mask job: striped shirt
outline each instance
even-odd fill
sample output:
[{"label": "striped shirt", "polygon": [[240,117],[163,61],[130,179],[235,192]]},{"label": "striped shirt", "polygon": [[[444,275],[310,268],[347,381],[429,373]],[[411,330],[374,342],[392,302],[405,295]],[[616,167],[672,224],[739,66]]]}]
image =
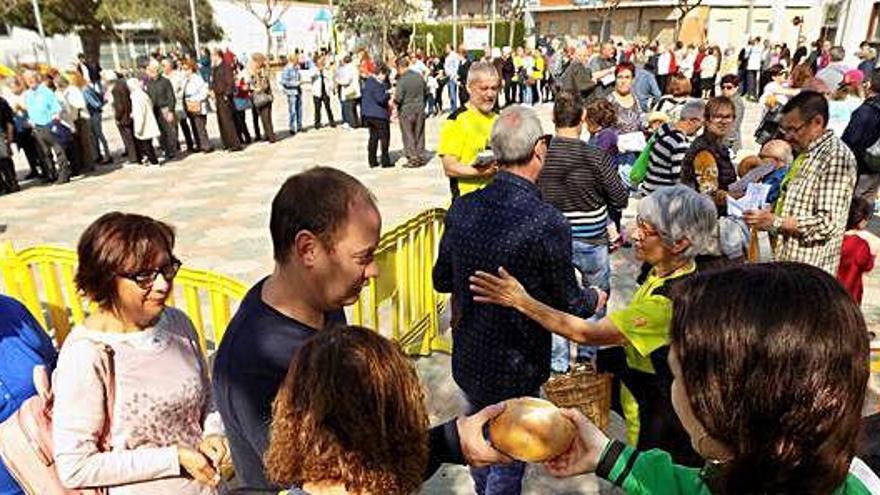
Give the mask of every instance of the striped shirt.
[{"label": "striped shirt", "polygon": [[593,244],[608,244],[608,239],[606,230],[608,219],[608,207],[622,209],[626,207],[628,200],[628,193],[621,179],[610,155],[594,146],[589,145],[578,139],[556,136],[551,141],[538,183],[544,200],[551,204],[563,213],[571,225],[573,239]]},{"label": "striped shirt", "polygon": [[682,162],[689,148],[689,143],[686,135],[681,131],[671,126],[665,122],[657,132],[654,144],[650,153],[647,173],[641,185],[641,191],[648,195],[660,187],[676,185],[680,179]]}]

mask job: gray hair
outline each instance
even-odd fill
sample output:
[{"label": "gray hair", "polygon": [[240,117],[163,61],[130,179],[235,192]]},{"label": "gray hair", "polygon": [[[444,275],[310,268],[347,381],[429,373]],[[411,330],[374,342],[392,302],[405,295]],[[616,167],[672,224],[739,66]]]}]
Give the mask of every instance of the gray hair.
[{"label": "gray hair", "polygon": [[496,160],[502,165],[517,165],[524,164],[530,160],[534,151],[535,144],[543,134],[541,123],[535,111],[528,107],[520,105],[512,105],[501,112],[492,128],[490,141]]},{"label": "gray hair", "polygon": [[707,197],[686,186],[679,184],[674,186],[662,187],[640,201],[638,208],[639,218],[654,227],[665,244],[670,246],[681,240],[688,240],[691,245],[680,254],[681,258],[692,259],[710,248],[717,233],[717,213],[713,202]]},{"label": "gray hair", "polygon": [[845,49],[841,46],[834,46],[829,50],[830,57],[832,62],[838,62],[842,61],[845,57]]},{"label": "gray hair", "polygon": [[684,120],[701,117],[705,114],[705,103],[702,99],[690,98],[685,102],[680,111],[679,119]]},{"label": "gray hair", "polygon": [[484,61],[479,61],[472,64],[468,72],[466,85],[470,86],[477,81],[488,78],[500,79],[498,72],[494,65],[492,63]]}]

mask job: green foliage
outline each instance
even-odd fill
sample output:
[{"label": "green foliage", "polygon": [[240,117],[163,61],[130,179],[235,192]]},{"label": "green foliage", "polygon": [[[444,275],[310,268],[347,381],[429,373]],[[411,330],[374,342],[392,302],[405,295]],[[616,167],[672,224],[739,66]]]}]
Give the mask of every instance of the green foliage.
[{"label": "green foliage", "polygon": [[[452,24],[435,24],[417,23],[415,26],[415,41],[416,47],[424,49],[426,42],[426,35],[429,33],[433,34],[433,45],[435,50],[442,54],[446,44],[452,44]],[[496,22],[495,47],[501,47],[508,45],[510,37],[510,22],[506,20]],[[516,30],[514,36],[514,42],[513,46],[524,46],[524,25],[522,21],[519,21],[514,24]],[[459,22],[457,26],[459,44],[463,41],[463,32],[465,27],[474,26],[488,26],[492,23],[470,23],[466,24]]]},{"label": "green foliage", "polygon": [[[40,9],[44,29],[47,35],[77,33],[82,37],[87,51],[95,50],[101,41],[125,35],[113,29],[117,25],[128,22],[153,21],[160,36],[172,41],[178,41],[191,49],[193,44],[189,4],[189,0],[40,0]],[[222,29],[214,23],[213,10],[208,0],[196,0],[199,35],[201,42],[222,39]],[[36,29],[36,23],[31,2],[18,0],[10,0],[14,3],[11,8],[0,11],[0,19],[11,24]]]},{"label": "green foliage", "polygon": [[400,19],[413,11],[414,7],[406,0],[339,0],[336,4],[337,9],[335,20],[338,27],[343,30],[354,33],[358,36],[371,36],[378,32],[382,32],[393,26]]}]

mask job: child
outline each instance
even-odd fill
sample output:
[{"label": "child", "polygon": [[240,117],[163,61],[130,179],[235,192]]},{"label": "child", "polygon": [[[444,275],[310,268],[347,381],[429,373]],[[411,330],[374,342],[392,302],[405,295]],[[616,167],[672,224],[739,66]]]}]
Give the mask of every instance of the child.
[{"label": "child", "polygon": [[426,83],[427,93],[426,97],[427,105],[427,116],[434,116],[439,114],[439,109],[435,101],[435,95],[439,86],[438,80],[433,73],[428,75]]},{"label": "child", "polygon": [[861,304],[863,293],[863,275],[873,269],[876,252],[876,244],[868,242],[863,236],[868,221],[873,213],[872,205],[862,197],[854,197],[851,202],[847,225],[847,230],[844,236],[837,278],[852,296],[857,304]]}]

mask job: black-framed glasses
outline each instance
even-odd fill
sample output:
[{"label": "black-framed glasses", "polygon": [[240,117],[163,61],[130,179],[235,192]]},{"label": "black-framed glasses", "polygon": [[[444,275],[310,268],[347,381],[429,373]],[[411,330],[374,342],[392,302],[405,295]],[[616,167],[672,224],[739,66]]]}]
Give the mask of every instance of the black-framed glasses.
[{"label": "black-framed glasses", "polygon": [[791,136],[799,132],[808,125],[809,122],[804,122],[799,125],[794,127],[790,127],[780,126],[779,131],[784,136]]},{"label": "black-framed glasses", "polygon": [[544,134],[537,139],[535,143],[536,145],[540,142],[544,143],[546,147],[549,147],[551,141],[554,135],[550,134]]},{"label": "black-framed glasses", "polygon": [[117,274],[121,277],[133,281],[140,288],[144,290],[151,289],[156,279],[160,274],[170,283],[176,276],[182,265],[181,261],[172,256],[169,262],[162,266],[156,269],[144,270],[138,272],[126,274]]}]

